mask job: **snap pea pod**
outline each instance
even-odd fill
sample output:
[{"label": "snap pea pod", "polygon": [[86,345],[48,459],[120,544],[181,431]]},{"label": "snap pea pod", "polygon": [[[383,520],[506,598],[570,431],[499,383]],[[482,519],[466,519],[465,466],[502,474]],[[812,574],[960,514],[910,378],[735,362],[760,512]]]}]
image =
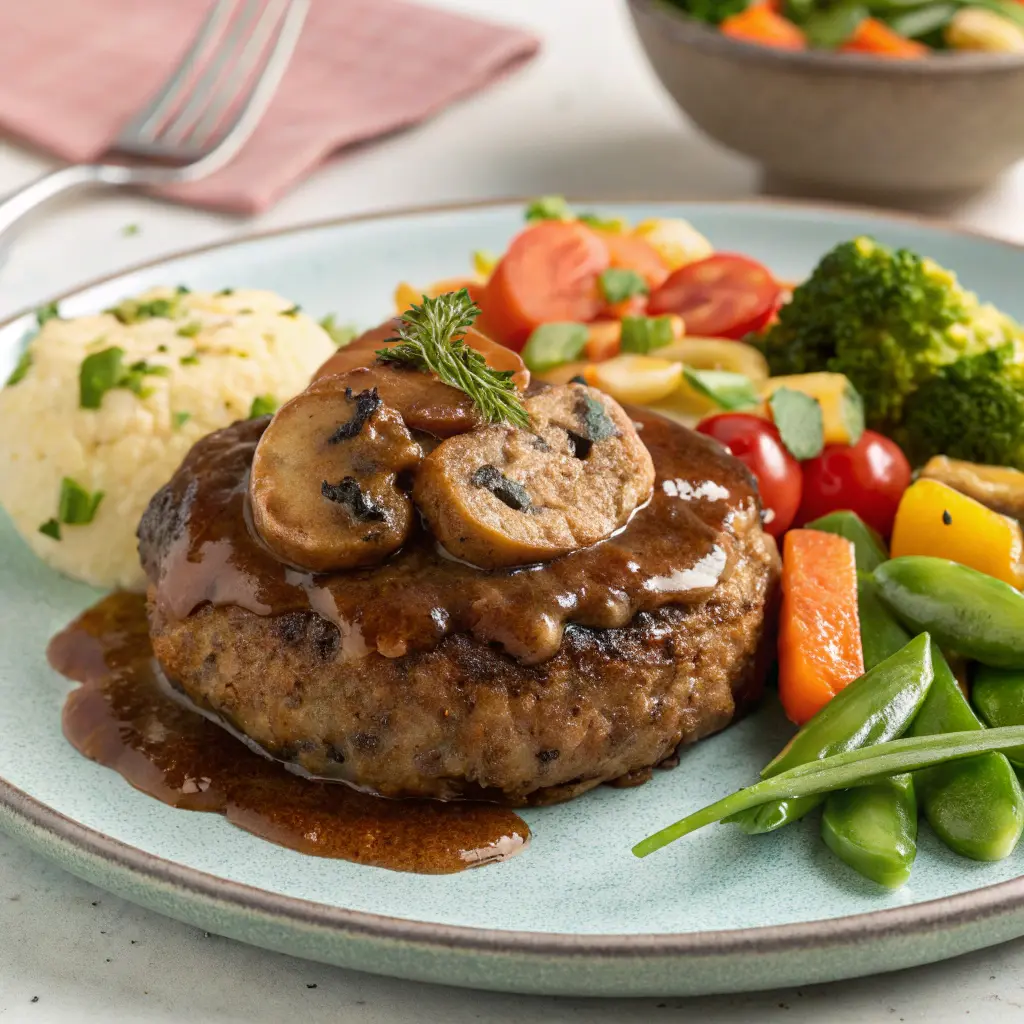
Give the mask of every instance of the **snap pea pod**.
[{"label": "snap pea pod", "polygon": [[859,572],[870,573],[889,558],[888,553],[880,535],[870,527],[854,512],[847,510],[840,510],[826,515],[807,523],[805,528],[836,534],[842,536],[854,544],[856,570]]},{"label": "snap pea pod", "polygon": [[[905,773],[850,790],[831,793],[826,797],[821,820],[821,835],[827,846],[853,870],[888,888],[897,888],[908,881],[917,851],[917,801],[912,775]],[[910,638],[878,596],[877,585],[871,576],[861,572],[858,576],[858,602],[865,667],[870,669],[904,647]]]},{"label": "snap pea pod", "polygon": [[[993,861],[1007,857],[1016,846],[1024,829],[1024,793],[1005,753],[988,753],[983,756],[922,771],[915,780],[919,802],[931,827],[945,844],[956,853],[978,860]],[[936,647],[932,652],[934,681],[920,711],[910,727],[909,734],[918,737],[947,733],[984,732],[984,727],[972,711],[944,657]]]},{"label": "snap pea pod", "polygon": [[825,844],[848,865],[859,873],[888,888],[898,888],[908,881],[917,851],[917,806],[913,776],[908,773],[900,773],[873,783],[846,790],[829,793],[823,809],[821,832]]},{"label": "snap pea pod", "polygon": [[991,752],[1004,751],[1024,744],[1024,725],[987,730],[962,732],[898,739],[868,747],[851,750],[802,765],[738,791],[670,825],[639,842],[631,850],[638,857],[643,857],[696,830],[724,819],[736,813],[772,800],[819,795],[872,782],[881,777],[907,772],[914,772]]},{"label": "snap pea pod", "polygon": [[[982,720],[990,727],[1024,724],[1024,672],[1017,670],[992,669],[985,666],[979,666],[974,675],[971,697],[974,706]],[[1024,747],[1006,752],[1007,759],[1018,769],[1018,776],[1024,768]]]},{"label": "snap pea pod", "polygon": [[941,648],[951,650],[987,665],[1000,668],[1024,668],[1024,595],[1006,583],[970,568],[944,559],[925,556],[902,556],[886,562],[873,571],[880,595],[906,627],[915,632],[927,631]]},{"label": "snap pea pod", "polygon": [[[893,739],[902,734],[921,706],[932,680],[931,656],[929,638],[923,633],[893,655],[847,686],[806,723],[773,761],[761,772],[762,778],[772,777],[800,765],[859,747]],[[760,802],[755,809],[728,819],[750,834],[771,831],[800,818],[822,802],[822,794],[811,794],[804,797]]]}]

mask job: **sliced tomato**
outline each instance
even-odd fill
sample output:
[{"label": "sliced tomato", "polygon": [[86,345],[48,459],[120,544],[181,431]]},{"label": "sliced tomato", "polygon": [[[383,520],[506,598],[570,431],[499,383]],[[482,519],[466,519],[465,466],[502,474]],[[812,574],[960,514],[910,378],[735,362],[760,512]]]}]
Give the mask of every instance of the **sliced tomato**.
[{"label": "sliced tomato", "polygon": [[631,234],[598,230],[595,232],[607,246],[610,256],[610,266],[617,268],[633,270],[642,276],[652,291],[660,287],[669,275],[670,270],[666,262],[654,247],[644,238]]},{"label": "sliced tomato", "polygon": [[738,339],[765,326],[778,306],[781,288],[765,267],[750,258],[735,254],[721,253],[679,268],[650,297],[647,310],[650,315],[673,313],[682,316],[688,335]]},{"label": "sliced tomato", "polygon": [[609,249],[596,232],[577,222],[544,221],[529,227],[515,238],[495,269],[479,299],[483,320],[489,333],[516,351],[520,350],[534,329],[542,323],[557,321],[587,322],[596,318],[605,305],[598,284],[599,274],[610,266]]}]

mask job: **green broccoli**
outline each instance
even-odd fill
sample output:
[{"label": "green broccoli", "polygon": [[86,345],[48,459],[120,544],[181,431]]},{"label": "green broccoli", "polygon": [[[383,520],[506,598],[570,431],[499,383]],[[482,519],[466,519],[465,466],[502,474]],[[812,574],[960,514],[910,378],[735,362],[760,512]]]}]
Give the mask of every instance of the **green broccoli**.
[{"label": "green broccoli", "polygon": [[794,290],[792,301],[780,310],[778,322],[755,342],[763,349],[773,375],[827,370],[845,374],[864,399],[867,425],[888,432],[896,430],[902,422],[906,400],[921,384],[933,377],[940,368],[966,356],[982,353],[1021,335],[1018,325],[961,287],[953,273],[905,249],[891,250],[866,236],[838,245],[823,258],[809,279]]},{"label": "green broccoli", "polygon": [[1020,347],[1010,343],[991,351],[964,358],[942,369],[912,395],[907,404],[905,422],[899,438],[915,461],[923,461],[936,454],[985,464],[1005,465],[1024,470],[1024,369]]}]

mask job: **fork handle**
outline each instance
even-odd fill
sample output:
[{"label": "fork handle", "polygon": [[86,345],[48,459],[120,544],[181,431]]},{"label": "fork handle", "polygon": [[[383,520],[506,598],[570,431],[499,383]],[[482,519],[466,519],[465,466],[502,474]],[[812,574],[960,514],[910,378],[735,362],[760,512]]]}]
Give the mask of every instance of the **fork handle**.
[{"label": "fork handle", "polygon": [[80,187],[97,184],[120,184],[120,175],[115,173],[123,169],[108,165],[90,164],[78,164],[64,167],[38,178],[0,200],[0,238],[7,234],[15,224],[51,198]]}]

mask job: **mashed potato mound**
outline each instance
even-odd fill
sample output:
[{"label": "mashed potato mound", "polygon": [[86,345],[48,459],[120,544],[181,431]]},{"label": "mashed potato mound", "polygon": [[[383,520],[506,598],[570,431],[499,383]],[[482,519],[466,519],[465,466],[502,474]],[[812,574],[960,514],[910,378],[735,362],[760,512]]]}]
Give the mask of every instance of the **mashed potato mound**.
[{"label": "mashed potato mound", "polygon": [[[48,320],[29,344],[18,370],[0,393],[0,502],[34,552],[59,571],[99,587],[140,588],[145,584],[136,549],[136,526],[151,496],[167,482],[192,445],[203,435],[280,403],[302,390],[317,367],[335,351],[328,333],[289,302],[270,292],[241,289],[216,293],[154,289],[100,315]],[[90,384],[80,382],[83,359],[101,352],[99,375]],[[59,509],[65,479],[79,486],[77,509]],[[89,523],[67,521],[88,518],[97,491],[103,493]],[[83,386],[86,404],[97,401],[99,408],[82,407]]]}]

